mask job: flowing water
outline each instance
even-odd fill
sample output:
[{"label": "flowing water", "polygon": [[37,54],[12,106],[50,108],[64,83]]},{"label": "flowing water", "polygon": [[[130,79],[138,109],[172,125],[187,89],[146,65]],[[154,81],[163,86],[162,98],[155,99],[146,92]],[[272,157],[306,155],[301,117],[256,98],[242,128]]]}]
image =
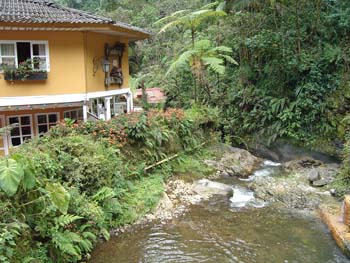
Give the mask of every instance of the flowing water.
[{"label": "flowing water", "polygon": [[[335,263],[350,262],[336,246],[326,228],[319,219],[309,214],[281,209],[272,204],[266,204],[254,198],[254,193],[245,187],[246,182],[231,178],[227,178],[220,181],[234,185],[234,193],[233,197],[216,196],[197,205],[193,205],[188,213],[166,224],[154,223],[145,227],[136,228],[129,232],[114,238],[98,247],[93,254],[90,263],[198,263],[202,262],[209,263]],[[279,167],[277,163],[265,163],[265,167],[255,172],[249,180],[253,180],[255,176],[265,176],[278,171]]]}]

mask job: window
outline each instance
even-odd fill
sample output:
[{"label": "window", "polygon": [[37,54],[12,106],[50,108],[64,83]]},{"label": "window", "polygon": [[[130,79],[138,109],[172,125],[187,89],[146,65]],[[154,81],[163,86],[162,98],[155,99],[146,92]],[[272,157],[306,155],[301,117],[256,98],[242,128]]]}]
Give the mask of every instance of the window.
[{"label": "window", "polygon": [[0,44],[0,65],[2,65],[4,64],[10,67],[12,67],[14,68],[17,64],[15,48],[15,44],[7,43],[9,44]]},{"label": "window", "polygon": [[49,71],[50,67],[49,66],[49,62],[48,41],[17,41],[19,42],[11,41],[0,41],[0,65],[4,65],[12,67],[17,67],[19,63],[26,61],[27,59],[31,59],[35,61],[33,65],[33,69]]},{"label": "window", "polygon": [[94,98],[90,100],[90,112],[100,118],[105,112],[105,103],[104,98]]},{"label": "window", "polygon": [[19,115],[17,116],[11,116],[7,117],[8,124],[13,126],[13,128],[10,133],[9,138],[10,136],[10,143],[12,146],[16,146],[20,145],[27,140],[32,138],[33,136],[31,115]]},{"label": "window", "polygon": [[127,113],[127,104],[125,96],[121,95],[116,95],[118,96],[113,96],[111,106],[111,111],[113,116],[118,116],[116,115],[124,114],[126,111]]},{"label": "window", "polygon": [[65,111],[64,114],[64,118],[68,118],[74,120],[83,120],[83,109],[79,108],[80,109],[76,109]]},{"label": "window", "polygon": [[59,114],[57,113],[49,113],[45,114],[36,114],[36,121],[37,129],[37,133],[39,136],[48,132],[51,127],[56,125],[59,121]]}]

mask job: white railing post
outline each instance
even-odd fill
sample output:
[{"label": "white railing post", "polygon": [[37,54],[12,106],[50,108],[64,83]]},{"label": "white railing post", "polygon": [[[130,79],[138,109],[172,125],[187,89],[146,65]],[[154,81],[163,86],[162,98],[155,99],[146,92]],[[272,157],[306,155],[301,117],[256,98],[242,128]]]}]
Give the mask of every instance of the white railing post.
[{"label": "white railing post", "polygon": [[133,98],[133,94],[130,90],[129,94],[130,96],[130,111],[134,111]]},{"label": "white railing post", "polygon": [[85,101],[83,105],[83,119],[85,123],[88,119],[88,107],[87,105],[88,101]]},{"label": "white railing post", "polygon": [[105,105],[106,115],[105,119],[108,120],[112,119],[111,118],[111,101],[112,97],[105,97]]}]

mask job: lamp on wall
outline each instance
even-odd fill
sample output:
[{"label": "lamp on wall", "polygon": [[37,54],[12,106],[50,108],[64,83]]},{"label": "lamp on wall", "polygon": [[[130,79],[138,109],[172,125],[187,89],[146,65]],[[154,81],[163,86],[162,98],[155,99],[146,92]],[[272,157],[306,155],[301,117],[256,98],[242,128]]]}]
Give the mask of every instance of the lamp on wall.
[{"label": "lamp on wall", "polygon": [[[122,62],[123,54],[126,48],[125,44],[118,42],[115,45],[111,46],[105,43],[104,56],[98,57],[94,57],[93,62],[93,75],[94,77],[101,66],[102,70],[105,74],[105,85],[107,89],[111,84],[115,84],[122,85],[123,81],[122,66]],[[110,62],[112,59],[113,63]]]},{"label": "lamp on wall", "polygon": [[111,64],[108,59],[107,60],[106,58],[102,60],[102,69],[104,73],[108,73],[110,70],[110,64]]}]

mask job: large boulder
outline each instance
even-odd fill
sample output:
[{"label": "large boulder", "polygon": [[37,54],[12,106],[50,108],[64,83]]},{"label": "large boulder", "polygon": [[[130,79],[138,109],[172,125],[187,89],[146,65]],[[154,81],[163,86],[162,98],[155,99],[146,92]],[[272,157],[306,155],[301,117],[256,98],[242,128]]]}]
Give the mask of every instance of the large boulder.
[{"label": "large boulder", "polygon": [[322,196],[329,193],[323,192],[319,192],[314,188],[297,180],[292,179],[286,180],[281,180],[276,178],[268,177],[259,177],[254,180],[249,186],[255,192],[255,196],[267,202],[277,202],[289,208],[304,209],[313,209],[317,207],[320,202]]},{"label": "large boulder", "polygon": [[310,183],[312,183],[321,179],[320,175],[318,170],[314,169],[313,169],[308,176],[308,179]]},{"label": "large boulder", "polygon": [[277,153],[269,148],[263,144],[259,143],[254,143],[256,144],[249,145],[249,147],[252,151],[252,153],[259,157],[263,158],[276,162],[280,162],[281,160],[281,156]]},{"label": "large boulder", "polygon": [[258,166],[261,162],[261,159],[256,157],[249,152],[243,149],[232,147],[227,147],[222,157],[219,161],[209,160],[205,161],[206,164],[213,167],[219,171],[220,173],[225,174],[231,176],[248,177]]},{"label": "large boulder", "polygon": [[313,159],[314,158],[308,157],[302,157],[291,161],[284,163],[284,168],[290,171],[295,171],[306,168],[311,168],[321,166],[323,163],[321,161]]},{"label": "large boulder", "polygon": [[233,193],[233,188],[232,186],[217,182],[211,181],[207,179],[202,179],[195,182],[194,181],[193,189],[195,192],[201,195],[204,193],[206,195],[209,193],[213,194],[224,195],[232,195]]}]

